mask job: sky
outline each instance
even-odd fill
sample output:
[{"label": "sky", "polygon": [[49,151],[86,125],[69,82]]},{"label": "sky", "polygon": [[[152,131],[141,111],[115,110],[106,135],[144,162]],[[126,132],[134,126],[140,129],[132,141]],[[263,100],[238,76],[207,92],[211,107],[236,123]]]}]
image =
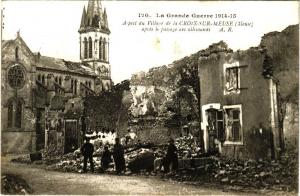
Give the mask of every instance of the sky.
[{"label": "sky", "polygon": [[[113,81],[117,83],[130,78],[132,74],[142,71],[146,71],[150,68],[170,64],[174,61],[206,48],[213,43],[223,40],[234,50],[243,50],[259,44],[262,36],[270,31],[281,31],[290,25],[299,23],[298,18],[298,1],[283,2],[279,1],[274,2],[266,1],[248,1],[244,2],[234,1],[215,1],[211,2],[203,1],[159,1],[155,2],[147,1],[102,1],[102,7],[107,9],[108,20],[110,31],[110,61]],[[12,39],[16,38],[16,32],[20,30],[20,34],[29,47],[34,52],[39,52],[43,55],[75,61],[79,61],[79,36],[78,32],[83,6],[87,6],[88,1],[2,1],[2,7],[4,11],[2,39]],[[243,26],[235,27],[232,32],[219,32],[220,27],[212,27],[210,32],[143,32],[140,26],[133,26],[123,25],[125,21],[129,22],[154,20],[166,22],[167,20],[172,22],[185,20],[180,18],[166,18],[167,14],[189,14],[190,18],[186,20],[202,20],[191,18],[192,14],[213,14],[225,14],[231,15],[235,14],[236,18],[232,19],[228,18],[208,19],[212,22],[219,21],[249,22],[252,26],[248,27]],[[149,14],[151,18],[138,17],[140,14]],[[156,14],[165,14],[164,18],[156,18]]]}]

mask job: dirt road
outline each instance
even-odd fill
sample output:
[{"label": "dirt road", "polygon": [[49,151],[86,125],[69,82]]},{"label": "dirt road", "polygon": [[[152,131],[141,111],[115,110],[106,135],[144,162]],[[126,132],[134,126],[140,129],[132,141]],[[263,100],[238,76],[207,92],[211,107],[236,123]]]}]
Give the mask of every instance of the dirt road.
[{"label": "dirt road", "polygon": [[164,181],[156,177],[132,176],[104,175],[87,173],[86,174],[64,173],[44,170],[35,165],[20,164],[8,162],[6,158],[2,158],[1,172],[15,174],[19,175],[27,181],[34,191],[34,194],[73,194],[80,195],[95,194],[99,195],[106,194],[126,194],[143,195],[147,194],[156,195],[183,195],[192,194],[210,195],[239,194],[237,193],[224,192],[221,190],[214,190],[214,188],[203,188],[171,181]]}]

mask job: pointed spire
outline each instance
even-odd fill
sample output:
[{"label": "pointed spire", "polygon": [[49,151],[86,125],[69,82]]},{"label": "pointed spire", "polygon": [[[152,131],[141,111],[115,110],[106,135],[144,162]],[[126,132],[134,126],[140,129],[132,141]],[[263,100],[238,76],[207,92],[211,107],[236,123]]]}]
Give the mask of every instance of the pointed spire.
[{"label": "pointed spire", "polygon": [[108,22],[107,17],[106,8],[104,8],[103,18],[104,24],[104,26],[107,30],[108,28]]},{"label": "pointed spire", "polygon": [[20,28],[17,32],[17,36],[15,37],[19,38],[20,36]]},{"label": "pointed spire", "polygon": [[82,15],[80,28],[79,31],[81,31],[85,29],[90,27],[93,28],[98,28],[109,32],[108,26],[107,19],[106,9],[102,10],[101,0],[89,0],[88,3],[87,9],[84,8],[83,11]]},{"label": "pointed spire", "polygon": [[84,28],[86,25],[86,12],[85,5],[83,9],[81,21],[80,28]]}]

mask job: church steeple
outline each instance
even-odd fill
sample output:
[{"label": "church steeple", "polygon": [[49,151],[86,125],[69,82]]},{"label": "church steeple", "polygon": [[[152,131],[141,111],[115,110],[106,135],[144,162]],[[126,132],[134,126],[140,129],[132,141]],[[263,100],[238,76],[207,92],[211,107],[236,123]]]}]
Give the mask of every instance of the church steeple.
[{"label": "church steeple", "polygon": [[82,15],[81,23],[79,31],[80,32],[98,29],[99,31],[103,31],[109,34],[110,32],[108,26],[107,19],[106,10],[103,11],[102,8],[101,2],[98,0],[89,0],[87,10],[85,10],[85,7],[84,7]]},{"label": "church steeple", "polygon": [[100,0],[88,0],[87,10],[85,7],[83,9],[79,31],[80,37],[80,57],[81,61],[90,67],[98,76],[101,82],[99,85],[99,89],[110,89],[107,87],[111,86],[111,68],[109,62],[109,39],[110,31],[108,25],[108,21],[106,9],[102,9],[102,6]]},{"label": "church steeple", "polygon": [[86,12],[85,5],[83,9],[81,21],[80,28],[81,29],[86,27],[86,21],[85,23],[86,19]]}]

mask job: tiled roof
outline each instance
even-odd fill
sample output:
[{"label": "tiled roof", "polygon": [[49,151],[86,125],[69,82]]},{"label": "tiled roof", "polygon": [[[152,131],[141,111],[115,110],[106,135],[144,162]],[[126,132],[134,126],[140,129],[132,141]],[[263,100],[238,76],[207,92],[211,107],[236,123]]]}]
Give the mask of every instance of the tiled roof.
[{"label": "tiled roof", "polygon": [[56,58],[44,56],[39,56],[37,62],[37,68],[43,68],[61,71],[65,71],[74,73],[86,75],[97,76],[95,72],[92,69],[81,63],[77,62],[66,61],[63,59]]}]

